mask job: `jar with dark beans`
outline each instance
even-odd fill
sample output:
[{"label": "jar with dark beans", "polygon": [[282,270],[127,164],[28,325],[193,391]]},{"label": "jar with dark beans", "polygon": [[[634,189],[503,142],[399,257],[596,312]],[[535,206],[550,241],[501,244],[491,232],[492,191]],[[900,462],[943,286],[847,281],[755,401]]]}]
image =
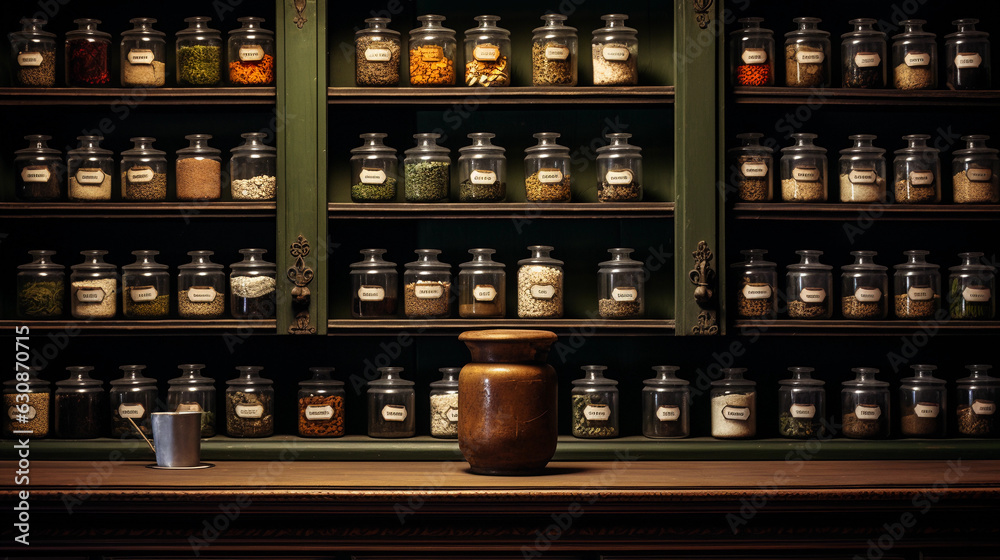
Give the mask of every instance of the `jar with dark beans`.
[{"label": "jar with dark beans", "polygon": [[886,58],[886,33],[873,29],[878,20],[870,18],[860,18],[849,21],[855,30],[842,35],[842,55],[843,87],[848,88],[885,88],[887,83]]},{"label": "jar with dark beans", "polygon": [[644,436],[650,438],[682,438],[690,436],[690,418],[691,398],[689,382],[676,376],[677,366],[653,366],[656,376],[645,380],[642,392],[642,431]]},{"label": "jar with dark beans", "polygon": [[952,90],[978,90],[991,88],[991,51],[988,33],[974,28],[980,20],[970,18],[956,20],[951,23],[958,27],[957,31],[945,36],[946,87]]},{"label": "jar with dark beans", "polygon": [[66,169],[62,159],[62,153],[58,150],[48,147],[47,143],[52,137],[45,135],[28,135],[23,138],[28,141],[28,147],[15,151],[14,167],[15,177],[14,194],[20,200],[30,202],[44,202],[61,200],[65,193],[65,187],[64,178]]},{"label": "jar with dark beans", "polygon": [[54,400],[54,425],[56,437],[64,439],[90,439],[104,436],[107,416],[107,401],[102,381],[91,378],[90,373],[95,368],[88,366],[72,366],[66,368],[70,373],[68,378],[57,382]]},{"label": "jar with dark beans", "polygon": [[395,263],[384,260],[382,256],[386,253],[386,249],[365,249],[360,251],[364,259],[350,265],[352,316],[359,319],[394,317],[397,313],[398,297],[398,274]]}]

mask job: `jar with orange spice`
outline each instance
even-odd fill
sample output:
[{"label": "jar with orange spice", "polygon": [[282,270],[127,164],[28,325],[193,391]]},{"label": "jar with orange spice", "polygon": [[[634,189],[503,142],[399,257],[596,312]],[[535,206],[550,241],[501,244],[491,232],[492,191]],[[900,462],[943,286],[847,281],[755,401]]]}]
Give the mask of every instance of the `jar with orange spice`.
[{"label": "jar with orange spice", "polygon": [[421,27],[410,30],[409,51],[410,85],[415,86],[455,86],[455,68],[457,44],[455,37],[455,31],[443,26],[444,16],[436,15],[424,15],[417,18],[421,23]]},{"label": "jar with orange spice", "polygon": [[732,32],[730,62],[733,86],[773,86],[775,70],[774,59],[774,42],[772,30],[761,27],[764,18],[752,17],[738,19],[743,28]]},{"label": "jar with orange spice", "polygon": [[228,56],[229,78],[232,85],[263,86],[272,86],[275,82],[275,50],[274,33],[261,27],[265,19],[256,17],[242,17],[238,19],[242,27],[229,31],[228,48]]}]

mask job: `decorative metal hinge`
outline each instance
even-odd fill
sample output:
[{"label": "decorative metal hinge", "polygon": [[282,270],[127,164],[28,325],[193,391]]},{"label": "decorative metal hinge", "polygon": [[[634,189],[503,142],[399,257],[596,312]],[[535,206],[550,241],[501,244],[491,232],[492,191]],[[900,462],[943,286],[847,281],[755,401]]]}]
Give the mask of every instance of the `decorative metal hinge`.
[{"label": "decorative metal hinge", "polygon": [[309,310],[311,295],[308,285],[314,279],[314,271],[306,266],[305,259],[310,254],[310,245],[304,236],[298,234],[296,242],[291,244],[290,253],[295,259],[294,265],[287,270],[287,278],[296,285],[291,291],[293,312],[295,312],[295,320],[288,330],[292,334],[315,334],[317,329],[310,325],[310,314]]},{"label": "decorative metal hinge", "polygon": [[713,4],[713,0],[693,0],[696,21],[701,29],[706,29],[711,21],[710,11]]},{"label": "decorative metal hinge", "polygon": [[297,13],[293,20],[298,29],[302,29],[304,25],[308,20],[303,14],[306,8],[307,4],[307,0],[292,0],[295,9]]},{"label": "decorative metal hinge", "polygon": [[697,248],[692,254],[696,265],[689,273],[689,277],[692,283],[696,287],[694,291],[694,299],[701,310],[698,317],[697,323],[692,329],[692,334],[699,335],[715,335],[719,333],[719,328],[717,322],[717,311],[714,305],[714,287],[717,275],[711,263],[714,257],[712,252],[705,241],[699,241]]}]

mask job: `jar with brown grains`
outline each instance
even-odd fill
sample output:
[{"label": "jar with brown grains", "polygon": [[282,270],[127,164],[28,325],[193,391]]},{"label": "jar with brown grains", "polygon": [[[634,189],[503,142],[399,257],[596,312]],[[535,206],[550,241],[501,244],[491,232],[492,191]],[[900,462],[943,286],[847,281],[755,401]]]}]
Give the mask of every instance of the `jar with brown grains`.
[{"label": "jar with brown grains", "polygon": [[178,266],[177,295],[178,315],[183,318],[212,319],[221,317],[224,311],[226,292],[226,279],[223,265],[211,261],[212,251],[191,251],[186,254],[191,257],[191,262]]},{"label": "jar with brown grains", "polygon": [[110,201],[112,192],[112,178],[114,170],[113,152],[100,147],[103,136],[88,136],[76,137],[79,142],[78,147],[67,152],[68,179],[68,198],[72,201]]},{"label": "jar with brown grains", "polygon": [[3,395],[3,407],[4,413],[2,434],[6,438],[12,438],[16,430],[21,437],[42,438],[49,436],[50,428],[51,384],[38,376],[40,370],[33,366],[26,370],[15,372],[15,378],[4,382]]},{"label": "jar with brown grains", "polygon": [[932,437],[944,437],[947,432],[947,413],[946,382],[942,379],[934,377],[933,373],[938,367],[931,365],[916,364],[911,366],[914,376],[902,379],[899,396],[901,435],[905,437],[927,438]]},{"label": "jar with brown grains", "polygon": [[167,265],[156,262],[155,258],[159,251],[151,250],[139,250],[131,252],[137,258],[134,263],[123,266],[122,283],[122,295],[123,315],[127,318],[150,319],[160,319],[168,316],[170,309],[169,274]]},{"label": "jar with brown grains", "polygon": [[906,262],[894,266],[894,307],[896,316],[901,319],[923,319],[935,317],[939,308],[941,299],[941,281],[938,265],[926,262],[926,256],[930,251],[916,250],[904,251],[907,258]]},{"label": "jar with brown grains", "polygon": [[400,33],[387,27],[390,22],[390,18],[375,17],[363,20],[368,26],[355,32],[356,72],[356,85],[360,87],[369,86],[397,86],[399,82],[401,44]]},{"label": "jar with brown grains", "polygon": [[260,372],[263,368],[259,366],[237,366],[239,374],[237,378],[228,380],[225,397],[227,434],[231,437],[266,437],[274,434],[274,392],[271,380],[260,376]]},{"label": "jar with brown grains", "polygon": [[14,74],[14,85],[25,87],[51,87],[55,85],[56,51],[56,34],[42,30],[48,22],[44,19],[21,18],[22,29],[9,34],[12,60],[11,66]]},{"label": "jar with brown grains", "polygon": [[1000,379],[990,376],[988,372],[991,365],[966,365],[971,374],[967,377],[957,380],[957,400],[956,404],[957,430],[960,435],[968,437],[1000,437],[1000,414],[997,414],[997,400],[1000,395]]},{"label": "jar with brown grains", "polygon": [[997,149],[987,147],[986,142],[990,137],[986,135],[968,135],[961,138],[966,143],[966,147],[955,151],[952,170],[953,176],[953,188],[954,202],[962,204],[977,203],[995,203],[1000,202],[1000,160]]},{"label": "jar with brown grains", "polygon": [[741,144],[729,150],[730,169],[729,174],[730,186],[736,193],[738,200],[742,202],[767,202],[772,200],[773,192],[773,176],[772,171],[773,163],[772,148],[759,144],[763,134],[757,133],[743,133],[735,135]]},{"label": "jar with brown grains", "polygon": [[852,251],[851,255],[855,256],[855,263],[842,267],[842,312],[845,319],[863,319],[874,320],[885,319],[887,315],[887,305],[888,279],[885,266],[875,264],[873,259],[878,253],[874,251]]},{"label": "jar with brown grains", "polygon": [[134,137],[129,139],[134,144],[133,148],[122,152],[121,169],[121,186],[123,199],[137,201],[164,201],[167,196],[167,164],[165,152],[153,148],[153,144],[157,139],[150,137]]},{"label": "jar with brown grains", "polygon": [[202,201],[219,200],[221,196],[221,150],[208,146],[208,141],[213,138],[210,134],[193,134],[184,136],[189,142],[188,146],[177,151],[176,170],[176,194],[178,200],[191,201]]},{"label": "jar with brown grains", "polygon": [[442,251],[434,249],[419,249],[414,251],[418,256],[418,260],[405,264],[404,281],[404,301],[405,313],[408,318],[446,318],[450,316],[451,298],[451,268],[449,264],[439,261],[438,256]]},{"label": "jar with brown grains", "polygon": [[737,269],[740,276],[736,284],[737,317],[750,319],[773,318],[776,314],[777,305],[776,290],[777,283],[776,263],[764,260],[767,250],[758,249],[740,250],[746,261],[732,264],[733,268]]},{"label": "jar with brown grains", "polygon": [[311,367],[312,378],[299,382],[298,401],[298,435],[305,437],[339,437],[345,435],[345,394],[343,381],[331,379],[333,367]]},{"label": "jar with brown grains", "polygon": [[828,32],[817,28],[822,19],[812,17],[800,17],[792,19],[798,28],[785,34],[785,67],[786,71],[785,85],[789,87],[816,88],[830,87],[830,63],[831,45]]},{"label": "jar with brown grains", "polygon": [[792,133],[791,137],[795,143],[791,146],[784,147],[781,151],[780,168],[782,200],[786,202],[822,202],[827,200],[827,193],[828,181],[826,149],[815,145],[814,141],[818,135],[806,133]]},{"label": "jar with brown grains", "polygon": [[905,29],[903,33],[893,36],[892,52],[893,80],[895,88],[903,90],[932,89],[937,89],[938,74],[937,47],[934,34],[923,30],[923,26],[927,21],[918,19],[910,19],[901,22]]},{"label": "jar with brown grains", "polygon": [[848,136],[854,145],[840,151],[839,170],[840,202],[866,203],[885,202],[886,196],[886,162],[884,156],[885,150],[873,146],[876,135],[862,134]]},{"label": "jar with brown grains", "polygon": [[120,48],[121,56],[121,86],[126,87],[161,87],[165,85],[166,67],[166,50],[165,33],[157,30],[152,27],[158,20],[151,18],[134,18],[130,20],[134,27],[123,32]]},{"label": "jar with brown grains", "polygon": [[613,248],[607,250],[612,256],[610,260],[599,263],[598,276],[598,311],[601,318],[608,319],[631,319],[642,318],[645,313],[645,295],[644,288],[646,271],[643,267],[643,263],[630,257],[634,250],[630,248]]},{"label": "jar with brown grains", "polygon": [[890,436],[890,414],[889,383],[875,379],[875,375],[879,373],[878,368],[852,368],[856,378],[842,382],[842,432],[845,437],[857,439],[884,439]]},{"label": "jar with brown grains", "polygon": [[801,257],[798,263],[788,265],[786,274],[787,286],[786,294],[788,303],[788,317],[794,319],[829,319],[832,315],[833,308],[832,273],[832,266],[821,263],[818,259],[824,252],[813,250],[800,250],[795,252]]},{"label": "jar with brown grains", "polygon": [[459,286],[459,316],[463,318],[503,318],[505,314],[505,300],[506,296],[504,264],[492,260],[491,256],[496,252],[492,249],[478,248],[467,251],[473,256],[472,260],[459,265],[460,270],[458,278]]},{"label": "jar with brown grains", "polygon": [[567,16],[560,14],[545,14],[540,17],[546,24],[533,30],[532,47],[532,86],[576,86],[578,78],[578,44],[577,29],[566,25]]},{"label": "jar with brown grains", "polygon": [[894,168],[894,201],[898,204],[917,204],[921,203],[934,204],[941,202],[941,170],[939,150],[926,145],[931,136],[926,134],[916,134],[902,137],[908,143],[907,147],[895,151]]},{"label": "jar with brown grains", "polygon": [[543,132],[532,135],[538,140],[537,145],[526,148],[524,161],[525,187],[525,199],[529,202],[569,202],[572,197],[571,187],[570,152],[568,148],[556,143],[561,134],[548,132]]}]

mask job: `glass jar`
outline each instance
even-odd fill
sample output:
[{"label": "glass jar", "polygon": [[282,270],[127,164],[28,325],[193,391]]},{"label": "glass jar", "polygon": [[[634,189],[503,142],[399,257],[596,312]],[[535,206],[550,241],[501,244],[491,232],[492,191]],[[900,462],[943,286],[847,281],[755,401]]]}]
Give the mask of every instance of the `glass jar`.
[{"label": "glass jar", "polygon": [[111,35],[96,28],[102,21],[94,19],[76,19],[72,21],[79,27],[66,33],[65,54],[65,68],[66,86],[71,87],[109,86],[111,82],[110,75],[110,51]]},{"label": "glass jar", "polygon": [[10,41],[12,61],[11,65],[14,85],[24,87],[51,87],[55,85],[56,51],[56,34],[42,30],[48,22],[44,19],[23,18],[19,21],[23,28],[8,35]]},{"label": "glass jar", "polygon": [[370,86],[395,86],[399,84],[400,67],[401,37],[400,33],[387,27],[390,22],[390,18],[375,17],[363,20],[368,26],[355,32],[356,68],[356,85],[360,87]]},{"label": "glass jar", "polygon": [[642,400],[643,413],[642,429],[643,435],[648,438],[682,438],[690,436],[690,416],[691,398],[689,382],[676,376],[677,366],[660,365],[652,368],[657,376],[643,381]]},{"label": "glass jar", "polygon": [[2,433],[4,438],[24,437],[35,438],[46,438],[50,433],[51,384],[38,376],[39,368],[29,367],[25,370],[15,372],[15,378],[4,382],[3,395],[3,403],[4,417]]},{"label": "glass jar", "polygon": [[876,135],[859,134],[848,137],[855,144],[851,147],[839,151],[841,155],[839,163],[840,202],[864,203],[885,202],[886,196],[886,162],[884,156],[885,150],[873,146]]},{"label": "glass jar", "polygon": [[367,133],[359,135],[364,142],[360,147],[352,148],[350,161],[352,172],[351,198],[353,202],[390,202],[395,201],[397,193],[398,169],[397,150],[385,145],[383,140],[388,134],[380,133]]},{"label": "glass jar", "polygon": [[935,148],[927,146],[927,142],[932,136],[924,134],[902,136],[907,143],[907,147],[895,151],[894,167],[895,175],[894,202],[901,204],[925,203],[936,204],[941,202],[941,182],[940,178],[941,170],[939,151]]},{"label": "glass jar", "polygon": [[984,253],[978,252],[968,252],[957,255],[962,261],[961,265],[950,267],[948,303],[951,319],[968,319],[991,320],[995,317],[995,301],[992,295],[995,289],[995,279],[996,269],[990,265],[980,264]]},{"label": "glass jar", "polygon": [[54,398],[54,428],[56,437],[62,439],[91,439],[101,437],[105,434],[105,419],[107,415],[107,401],[102,381],[89,377],[94,368],[90,366],[72,366],[66,368],[69,373],[69,378],[56,382],[57,387]]},{"label": "glass jar", "polygon": [[773,86],[775,73],[774,56],[774,39],[772,30],[761,27],[764,19],[757,17],[750,17],[737,20],[743,27],[730,33],[730,58],[731,78],[733,86]]},{"label": "glass jar", "polygon": [[45,135],[28,135],[23,138],[28,141],[28,147],[15,151],[14,169],[15,173],[15,196],[20,200],[30,202],[40,202],[57,201],[61,199],[65,191],[64,176],[66,170],[62,160],[62,152],[56,149],[49,148],[47,143],[52,137]]},{"label": "glass jar", "polygon": [[900,387],[900,427],[902,436],[922,438],[935,437],[939,438],[946,436],[947,400],[944,380],[934,377],[933,373],[938,367],[931,365],[912,365],[914,377],[904,378]]},{"label": "glass jar", "polygon": [[122,33],[121,51],[121,86],[126,87],[160,87],[165,85],[166,63],[166,48],[165,33],[153,29],[152,25],[158,22],[154,18],[134,18],[130,20],[134,27]]},{"label": "glass jar", "polygon": [[446,318],[450,317],[451,279],[451,268],[449,264],[439,261],[438,256],[442,251],[435,249],[418,249],[414,251],[418,256],[417,260],[404,265],[404,309],[406,317],[426,319],[431,318]]},{"label": "glass jar", "polygon": [[819,262],[819,258],[824,251],[810,250],[800,250],[795,253],[800,256],[800,262],[788,265],[786,275],[788,315],[790,319],[831,319],[833,310],[833,293],[832,266]]},{"label": "glass jar", "polygon": [[228,49],[229,82],[235,86],[273,86],[275,82],[275,48],[274,33],[261,27],[265,19],[257,17],[241,17],[236,20],[241,23],[241,27],[229,31]]},{"label": "glass jar", "polygon": [[177,295],[178,314],[181,318],[194,319],[213,319],[222,317],[225,305],[226,279],[223,265],[210,261],[214,251],[190,251],[186,254],[191,257],[191,262],[178,266]]},{"label": "glass jar", "polygon": [[16,306],[18,317],[24,319],[54,319],[63,317],[65,300],[65,266],[54,263],[50,258],[57,252],[50,250],[31,250],[27,251],[33,260],[29,263],[18,265]]},{"label": "glass jar", "polygon": [[773,318],[776,314],[776,295],[777,282],[776,263],[764,260],[767,250],[758,249],[740,250],[746,261],[732,264],[733,268],[739,269],[740,278],[737,283],[737,317],[758,319],[763,318]]},{"label": "glass jar", "polygon": [[624,25],[629,16],[621,14],[611,14],[600,16],[606,26],[593,31],[592,48],[593,74],[593,82],[595,86],[634,86],[638,84],[638,42],[635,29]]},{"label": "glass jar", "polygon": [[203,376],[201,372],[205,368],[205,364],[183,364],[177,367],[182,371],[181,376],[168,380],[167,409],[171,412],[201,412],[201,438],[213,437],[216,433],[216,391],[214,379]]},{"label": "glass jar", "polygon": [[853,368],[852,370],[856,375],[855,379],[844,381],[842,385],[842,432],[845,437],[857,439],[884,439],[889,437],[890,432],[889,383],[877,380],[875,376],[880,370],[873,368]]},{"label": "glass jar", "polygon": [[957,380],[957,431],[961,436],[980,437],[1000,437],[1000,423],[997,412],[997,400],[1000,395],[1000,379],[988,375],[989,365],[969,365],[970,376]]},{"label": "glass jar", "polygon": [[723,368],[722,372],[725,377],[711,382],[710,396],[711,400],[711,435],[716,438],[725,439],[744,439],[756,437],[756,382],[744,378],[745,368]]},{"label": "glass jar", "polygon": [[455,31],[442,25],[446,18],[439,15],[424,15],[417,18],[421,22],[421,26],[410,31],[409,38],[409,80],[411,86],[455,86],[456,67],[457,43],[455,37]]},{"label": "glass jar", "polygon": [[234,200],[274,200],[276,195],[277,148],[264,143],[267,133],[254,132],[240,134],[244,140],[243,144],[232,149],[230,163],[231,195]]},{"label": "glass jar", "polygon": [[584,372],[584,377],[572,381],[573,387],[571,393],[572,419],[572,435],[577,438],[600,439],[617,437],[619,433],[619,393],[617,387],[618,381],[604,377],[605,366],[589,365],[581,368]]},{"label": "glass jar", "polygon": [[987,147],[986,142],[990,137],[986,135],[968,135],[961,138],[966,143],[966,147],[955,151],[953,162],[953,191],[955,203],[995,203],[1000,202],[1000,161],[997,149]]},{"label": "glass jar", "polygon": [[162,201],[166,199],[167,188],[166,183],[167,163],[165,151],[155,150],[152,146],[156,139],[151,137],[134,137],[129,139],[135,146],[122,152],[121,171],[122,196],[124,200],[146,201]]},{"label": "glass jar", "polygon": [[122,283],[122,296],[123,314],[125,318],[156,319],[164,318],[169,315],[170,305],[170,292],[168,266],[155,262],[155,257],[160,251],[148,250],[131,251],[137,260],[133,263],[123,266]]},{"label": "glass jar", "polygon": [[930,251],[916,250],[903,251],[907,258],[906,262],[894,266],[894,284],[895,316],[901,319],[926,319],[935,317],[940,304],[941,282],[938,265],[926,262],[926,256]]},{"label": "glass jar", "polygon": [[597,148],[597,173],[598,177],[597,194],[599,202],[630,202],[641,201],[643,193],[642,188],[643,177],[641,148],[628,143],[628,139],[633,136],[628,133],[611,133],[606,135],[609,145]]},{"label": "glass jar", "polygon": [[450,186],[450,151],[445,147],[437,145],[437,141],[442,135],[434,133],[420,133],[412,135],[416,142],[416,146],[405,151],[404,168],[404,193],[406,202],[447,202]]},{"label": "glass jar", "polygon": [[576,86],[578,79],[578,44],[577,29],[566,25],[567,16],[560,14],[545,14],[540,17],[545,22],[543,26],[534,29],[532,40],[532,86]]},{"label": "glass jar", "polygon": [[549,257],[554,248],[550,246],[536,246],[527,247],[532,256],[518,261],[518,318],[561,318],[563,314],[564,295],[563,288],[563,261]]},{"label": "glass jar", "polygon": [[785,66],[786,70],[785,85],[789,87],[824,88],[830,85],[830,70],[831,44],[828,32],[817,28],[822,19],[812,17],[801,17],[792,19],[798,28],[785,34]]},{"label": "glass jar", "polygon": [[612,256],[610,260],[599,263],[598,278],[598,309],[600,317],[606,319],[634,319],[643,317],[645,300],[644,285],[645,270],[642,262],[629,258],[634,249],[628,248],[613,248],[607,250]]},{"label": "glass jar", "polygon": [[202,201],[219,200],[221,196],[221,150],[208,146],[208,141],[213,138],[210,134],[193,134],[183,137],[190,142],[188,146],[177,151],[176,170],[176,194],[178,200],[187,201]]},{"label": "glass jar", "polygon": [[989,33],[974,29],[979,19],[960,19],[952,22],[959,30],[945,36],[946,85],[949,90],[978,90],[991,88],[991,67]]},{"label": "glass jar", "polygon": [[896,89],[905,90],[936,89],[938,80],[937,69],[937,47],[934,33],[923,31],[923,26],[927,21],[919,19],[910,19],[901,22],[905,29],[904,33],[893,36],[892,57],[894,85]]},{"label": "glass jar", "polygon": [[368,436],[375,438],[407,438],[415,435],[415,395],[412,381],[402,379],[399,374],[404,370],[399,367],[379,367],[380,378],[369,382],[367,391],[368,405]]},{"label": "glass jar", "polygon": [[887,315],[887,302],[888,284],[887,267],[875,264],[873,259],[878,253],[874,251],[853,251],[849,254],[855,257],[854,264],[842,266],[842,312],[845,319],[863,319],[876,320],[885,319]]},{"label": "glass jar", "polygon": [[511,53],[510,32],[498,26],[499,16],[491,15],[481,15],[473,18],[480,24],[476,27],[465,31],[465,85],[481,87],[498,87],[509,86],[511,73],[510,64]]},{"label": "glass jar", "polygon": [[125,365],[119,367],[123,372],[123,377],[111,381],[110,399],[111,421],[111,437],[125,438],[123,437],[140,438],[129,420],[135,422],[142,434],[148,438],[152,436],[151,415],[156,409],[158,397],[156,380],[142,375],[146,365]]},{"label": "glass jar", "polygon": [[491,133],[471,133],[467,135],[474,143],[459,149],[460,155],[458,162],[460,182],[459,202],[502,202],[506,197],[506,161],[504,148],[492,144],[490,140],[496,136]]},{"label": "glass jar", "polygon": [[113,152],[100,147],[103,136],[78,136],[78,148],[67,151],[68,181],[68,198],[72,201],[109,201],[111,197],[111,185],[114,168]]},{"label": "glass jar", "polygon": [[445,367],[438,370],[442,375],[442,379],[430,383],[430,436],[439,438],[458,439],[458,381],[461,368],[455,367]]},{"label": "glass jar", "polygon": [[364,259],[350,265],[350,273],[352,289],[352,317],[357,318],[391,318],[396,316],[398,301],[398,275],[395,263],[383,260],[382,256],[386,253],[386,249],[364,249],[360,251]]},{"label": "glass jar", "polygon": [[250,438],[271,436],[274,432],[274,391],[271,380],[260,376],[261,366],[237,366],[238,377],[226,381],[227,387],[225,394],[227,435],[231,437],[246,437]]},{"label": "glass jar", "polygon": [[525,196],[527,202],[569,202],[571,198],[571,190],[570,153],[569,149],[556,143],[561,134],[544,132],[532,135],[538,141],[536,145],[526,148],[524,164],[525,172]]},{"label": "glass jar", "polygon": [[758,133],[744,133],[735,135],[741,145],[729,150],[730,168],[730,184],[735,189],[739,202],[767,202],[772,200],[773,194],[773,176],[771,172],[773,163],[773,150],[759,143],[764,134]]},{"label": "glass jar", "polygon": [[188,17],[183,20],[189,27],[176,32],[176,80],[178,85],[204,87],[221,85],[222,75],[223,42],[220,31],[208,27],[211,17]]},{"label": "glass jar", "polygon": [[230,306],[233,317],[239,319],[273,319],[276,311],[276,265],[263,259],[266,249],[251,248],[238,250],[243,256],[243,260],[231,265],[230,284]]},{"label": "glass jar", "polygon": [[854,30],[842,35],[842,51],[843,88],[885,88],[887,83],[887,74],[885,61],[887,46],[885,33],[874,29],[877,20],[870,18],[850,19],[849,24],[854,26]]},{"label": "glass jar", "polygon": [[345,399],[344,382],[332,379],[333,367],[311,367],[309,371],[313,374],[310,379],[299,382],[298,399],[298,435],[304,437],[342,437],[345,433]]},{"label": "glass jar", "polygon": [[806,133],[792,133],[791,137],[795,143],[781,149],[782,155],[780,161],[782,200],[786,202],[822,202],[827,200],[828,179],[826,149],[815,145],[814,141],[818,135]]},{"label": "glass jar", "polygon": [[459,290],[459,316],[463,318],[503,318],[505,314],[505,264],[491,260],[491,255],[496,254],[494,249],[478,248],[467,251],[473,256],[471,261],[459,264],[460,271],[458,276]]},{"label": "glass jar", "polygon": [[104,250],[89,250],[80,252],[84,257],[84,262],[71,266],[70,287],[70,306],[73,319],[105,319],[114,318],[117,310],[117,296],[118,274],[116,265],[104,262],[104,256],[109,252]]},{"label": "glass jar", "polygon": [[799,439],[817,439],[825,433],[823,424],[826,414],[824,381],[810,377],[815,368],[807,367],[789,367],[788,369],[792,374],[791,378],[779,381],[778,404],[778,434],[783,437]]}]

